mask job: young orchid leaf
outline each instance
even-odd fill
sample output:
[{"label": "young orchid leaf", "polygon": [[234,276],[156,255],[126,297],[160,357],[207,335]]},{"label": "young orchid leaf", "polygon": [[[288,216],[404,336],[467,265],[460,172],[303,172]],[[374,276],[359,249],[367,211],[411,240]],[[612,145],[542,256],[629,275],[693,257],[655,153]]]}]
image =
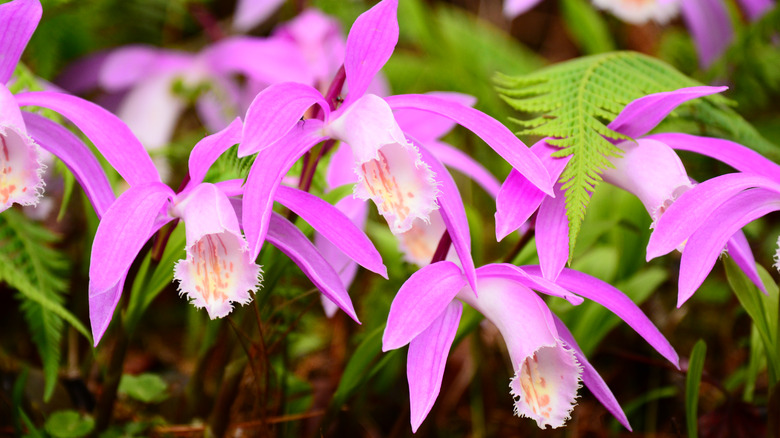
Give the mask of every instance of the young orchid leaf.
[{"label": "young orchid leaf", "polygon": [[701,338],[695,345],[690,356],[686,379],[686,418],[688,437],[698,437],[698,416],[697,412],[699,397],[699,390],[706,353],[706,344]]}]

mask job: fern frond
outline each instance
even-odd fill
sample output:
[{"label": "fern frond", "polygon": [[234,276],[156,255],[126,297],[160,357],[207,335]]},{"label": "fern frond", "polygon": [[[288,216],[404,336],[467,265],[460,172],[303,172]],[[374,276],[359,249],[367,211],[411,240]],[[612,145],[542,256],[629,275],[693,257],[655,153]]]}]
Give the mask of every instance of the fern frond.
[{"label": "fern frond", "polygon": [[56,236],[43,227],[28,220],[15,210],[6,210],[0,217],[0,281],[4,281],[19,292],[17,296],[22,302],[20,307],[32,333],[32,339],[36,346],[40,355],[46,380],[44,395],[46,400],[52,394],[57,378],[60,361],[60,347],[64,319],[89,339],[89,334],[83,325],[63,306],[65,293],[68,284],[63,274],[67,272],[68,266],[67,259],[49,245],[57,240]]},{"label": "fern frond", "polygon": [[[500,96],[516,110],[531,116],[529,120],[519,121],[519,134],[549,137],[548,143],[562,149],[556,156],[573,156],[559,179],[565,190],[570,243],[570,259],[591,196],[600,180],[602,170],[611,166],[607,158],[619,155],[620,150],[614,143],[629,138],[606,127],[629,102],[649,94],[701,85],[660,60],[634,52],[612,52],[576,59],[555,65],[518,78],[499,74],[495,80]],[[718,94],[690,102],[677,112],[722,131],[727,136],[750,145],[762,139],[757,132],[728,106],[728,100]]]}]

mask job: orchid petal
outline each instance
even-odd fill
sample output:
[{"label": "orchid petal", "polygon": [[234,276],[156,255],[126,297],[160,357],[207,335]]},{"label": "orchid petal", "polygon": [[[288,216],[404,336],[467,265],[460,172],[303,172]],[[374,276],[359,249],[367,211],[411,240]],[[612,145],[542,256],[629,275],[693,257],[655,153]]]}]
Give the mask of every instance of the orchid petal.
[{"label": "orchid petal", "polygon": [[590,364],[578,345],[569,330],[557,316],[553,315],[559,336],[574,350],[576,358],[583,370],[581,378],[584,384],[606,409],[625,427],[630,431],[633,431],[628,420],[620,405],[609,388],[594,367]]},{"label": "orchid petal", "polygon": [[264,149],[257,156],[253,165],[250,170],[244,190],[243,203],[242,223],[253,258],[257,257],[263,244],[272,212],[274,195],[282,179],[298,159],[313,146],[325,139],[321,134],[322,122],[316,119],[302,122],[285,137],[277,141],[277,147]]},{"label": "orchid petal", "polygon": [[542,0],[504,0],[503,9],[504,16],[509,19],[512,19],[526,12],[536,6]]},{"label": "orchid petal", "polygon": [[446,166],[459,171],[481,186],[491,197],[496,198],[500,190],[501,184],[486,168],[467,154],[448,144],[436,141],[429,141],[424,143],[426,148],[442,162]]},{"label": "orchid petal", "polygon": [[399,31],[397,17],[398,0],[383,0],[357,18],[354,23],[347,38],[344,66],[349,91],[345,99],[344,106],[348,106],[364,94],[374,78],[390,57],[398,41]]},{"label": "orchid petal", "polygon": [[263,83],[272,84],[284,82],[291,82],[310,85],[314,85],[314,78],[304,57],[296,45],[292,42],[277,38],[266,38],[244,37],[239,36],[225,39],[218,42],[207,49],[203,55],[206,63],[215,75],[229,75],[239,73],[247,77]]},{"label": "orchid petal", "polygon": [[755,21],[760,18],[763,14],[772,8],[774,4],[773,0],[739,0],[739,2],[746,13],[750,21]]},{"label": "orchid petal", "polygon": [[385,99],[393,110],[408,108],[431,112],[449,118],[473,132],[483,140],[503,158],[541,190],[546,193],[552,195],[553,189],[549,174],[537,156],[530,151],[509,129],[491,117],[473,108],[432,95],[396,95]]},{"label": "orchid petal", "polygon": [[457,294],[466,284],[460,268],[452,262],[440,261],[424,267],[413,274],[401,287],[391,305],[386,327],[383,336],[383,352],[403,347],[429,327],[446,309]]},{"label": "orchid petal", "polygon": [[584,299],[568,291],[555,283],[548,280],[543,277],[532,276],[519,267],[511,264],[501,263],[499,264],[491,264],[485,265],[477,269],[477,274],[479,278],[501,278],[511,280],[531,289],[536,290],[545,294],[562,298],[574,305],[580,305]]},{"label": "orchid petal", "polygon": [[732,258],[735,263],[745,274],[760,290],[766,294],[768,293],[759,275],[754,257],[748,242],[742,230],[738,230],[727,242],[727,249],[728,255]]},{"label": "orchid petal", "polygon": [[699,52],[699,63],[703,68],[707,68],[720,56],[730,43],[733,37],[733,27],[725,6],[721,0],[688,0],[679,2],[682,9],[682,17],[690,31]]},{"label": "orchid petal", "polygon": [[[415,220],[411,229],[405,232],[395,234],[398,241],[398,247],[402,252],[405,260],[416,265],[421,267],[429,264],[434,256],[444,234],[447,230],[440,210],[435,210],[430,213],[429,217],[430,221],[426,223],[419,219]],[[445,256],[445,259],[458,263],[458,261]],[[453,250],[450,247],[448,254]]]},{"label": "orchid petal", "polygon": [[0,84],[0,123],[5,126],[11,126],[18,130],[25,135],[27,134],[23,118],[22,113],[13,95],[4,84]]},{"label": "orchid petal", "polygon": [[238,178],[214,183],[214,185],[218,187],[220,191],[224,193],[227,197],[239,196],[243,195],[243,191],[244,179]]},{"label": "orchid petal", "polygon": [[536,221],[536,229],[535,233],[537,250],[544,279],[555,281],[568,260],[569,252],[569,230],[564,193],[560,188],[560,182],[556,186],[556,198],[547,197],[542,200]]},{"label": "orchid petal", "polygon": [[122,100],[117,110],[117,115],[130,129],[144,146],[150,150],[162,148],[170,142],[173,137],[177,122],[186,107],[186,102],[172,90],[177,77],[175,73],[156,75],[140,82],[128,92]]},{"label": "orchid petal", "polygon": [[376,159],[378,155],[378,150],[383,146],[397,143],[406,144],[406,137],[396,121],[393,112],[385,100],[378,96],[371,94],[365,94],[344,110],[339,112],[327,126],[327,132],[331,137],[347,142],[351,148],[356,162],[360,164]]},{"label": "orchid petal", "polygon": [[105,50],[93,53],[68,64],[56,78],[55,83],[64,89],[74,94],[82,94],[95,89],[101,86],[101,70],[107,59],[114,51],[110,50]]},{"label": "orchid petal", "polygon": [[422,332],[410,342],[407,358],[407,379],[409,384],[410,400],[410,419],[413,433],[417,430],[429,413],[439,394],[448,354],[456,334],[462,312],[462,304],[458,301],[452,301],[442,313]]},{"label": "orchid petal", "polygon": [[138,45],[128,45],[110,52],[100,70],[100,84],[106,91],[113,92],[121,91],[138,85],[150,79],[150,75],[157,75],[161,73],[165,76],[171,76],[184,71],[193,65],[196,56],[189,53],[177,51],[160,49],[152,46]]},{"label": "orchid petal", "polygon": [[[583,297],[594,301],[600,304],[622,319],[664,357],[679,368],[679,358],[674,349],[660,332],[635,303],[619,290],[605,282],[583,273],[565,268],[556,280],[557,284],[574,293]],[[541,276],[541,269],[537,266],[520,266],[523,270],[532,275]]]},{"label": "orchid petal", "polygon": [[381,256],[365,233],[352,223],[350,219],[332,205],[315,196],[303,191],[284,186],[278,186],[274,199],[308,222],[311,226],[353,260],[369,270],[387,278],[387,270],[382,261]]},{"label": "orchid petal", "polygon": [[239,156],[242,157],[259,152],[270,146],[290,132],[308,109],[313,105],[318,104],[327,115],[329,107],[320,93],[315,89],[307,85],[289,82],[272,85],[260,92],[251,103],[246,115],[243,133],[243,140],[239,147]]},{"label": "orchid petal", "polygon": [[273,32],[273,36],[293,42],[307,62],[308,66],[307,70],[313,74],[315,81],[321,85],[327,84],[331,80],[343,63],[345,51],[346,42],[341,29],[341,22],[315,9],[306,9],[292,20],[277,27]]},{"label": "orchid petal", "polygon": [[188,165],[189,169],[190,181],[189,185],[196,185],[202,182],[206,175],[209,169],[220,156],[231,147],[241,141],[243,124],[240,118],[236,118],[230,125],[221,131],[212,135],[205,137],[196,144],[190,154]]},{"label": "orchid petal", "polygon": [[653,129],[676,108],[683,103],[701,97],[725,91],[728,87],[718,87],[701,86],[678,89],[674,91],[651,94],[635,100],[628,104],[620,113],[607,127],[612,130],[632,138],[638,138],[648,133]]},{"label": "orchid petal", "polygon": [[699,184],[676,199],[656,222],[647,247],[647,260],[666,254],[682,245],[688,237],[696,231],[704,221],[708,217],[726,201],[744,190],[754,187],[760,187],[780,192],[780,183],[768,179],[763,176],[745,173],[734,173],[716,177]]},{"label": "orchid petal", "polygon": [[16,0],[0,5],[0,62],[0,84],[4,85],[9,81],[20,58],[39,22],[42,14],[42,8],[39,0]]},{"label": "orchid petal", "polygon": [[64,94],[51,92],[26,92],[15,96],[20,106],[38,106],[50,109],[61,114],[72,122],[89,138],[117,172],[132,186],[152,182],[159,182],[160,178],[149,156],[127,126],[115,116],[99,106],[76,97]]},{"label": "orchid petal", "polygon": [[774,163],[753,150],[734,142],[723,139],[711,138],[679,133],[662,133],[645,137],[645,139],[653,139],[666,144],[674,149],[693,152],[713,158],[727,164],[740,172],[755,173],[777,181],[780,174],[780,166]]},{"label": "orchid petal", "polygon": [[115,197],[110,184],[101,166],[88,147],[72,133],[58,124],[40,115],[24,112],[24,118],[31,136],[35,138],[40,146],[52,153],[66,164],[85,192],[99,218],[103,216],[114,201]]},{"label": "orchid petal", "polygon": [[247,32],[257,25],[263,22],[279,8],[284,2],[284,0],[239,0],[236,5],[236,9],[233,22],[233,27],[240,32]]},{"label": "orchid petal", "polygon": [[[440,138],[452,130],[455,126],[455,122],[449,118],[425,111],[409,108],[405,108],[394,112],[395,119],[403,131],[427,145],[432,141]],[[472,107],[476,102],[476,98],[472,96],[458,93],[434,92],[428,94],[458,103],[462,105]]]},{"label": "orchid petal", "polygon": [[593,5],[601,9],[606,9],[622,20],[634,24],[640,25],[652,20],[660,24],[664,24],[677,15],[681,1],[675,0],[658,0],[637,2],[620,0],[593,0]]},{"label": "orchid petal", "polygon": [[122,294],[126,277],[126,272],[117,284],[102,292],[89,296],[89,313],[91,329],[94,342],[94,347],[96,347],[107,329],[109,325]]},{"label": "orchid petal", "polygon": [[437,199],[441,214],[461,264],[465,276],[472,289],[476,290],[477,283],[475,267],[471,253],[471,243],[470,232],[463,202],[457,187],[452,177],[443,165],[429,152],[424,147],[419,150],[423,159],[431,168],[436,175],[436,180],[439,187],[439,195]]},{"label": "orchid petal", "polygon": [[748,223],[769,213],[780,209],[780,193],[758,188],[748,190],[738,194],[724,203],[710,215],[687,241],[681,260],[679,281],[678,302],[678,308],[692,296],[710,272],[730,237],[738,230]]},{"label": "orchid petal", "polygon": [[291,223],[274,212],[271,217],[267,235],[267,240],[295,262],[318,289],[331,301],[337,305],[354,320],[359,323],[351,300],[338,275],[301,231]]},{"label": "orchid petal", "polygon": [[39,199],[42,195],[44,184],[42,176],[45,167],[40,161],[40,151],[38,145],[24,132],[24,122],[21,126],[7,125],[4,123],[0,125],[0,213],[16,203],[23,205],[37,205]]}]

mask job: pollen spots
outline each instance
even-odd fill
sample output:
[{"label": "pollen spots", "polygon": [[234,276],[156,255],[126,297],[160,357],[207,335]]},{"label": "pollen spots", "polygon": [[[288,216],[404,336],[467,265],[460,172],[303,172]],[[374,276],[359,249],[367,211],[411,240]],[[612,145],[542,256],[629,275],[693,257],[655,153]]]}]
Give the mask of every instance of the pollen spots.
[{"label": "pollen spots", "polygon": [[531,409],[534,414],[539,415],[545,418],[549,418],[552,411],[550,404],[550,395],[546,390],[546,383],[544,379],[540,374],[539,366],[539,362],[536,352],[534,355],[525,359],[521,367],[519,378],[520,387],[522,388],[521,398]]},{"label": "pollen spots", "polygon": [[219,235],[206,235],[195,244],[193,250],[194,254],[193,261],[196,269],[195,290],[202,294],[204,301],[209,304],[215,301],[225,302],[228,298],[228,290],[230,287],[229,274],[234,270],[231,262],[229,269],[223,258],[228,256],[226,246]]},{"label": "pollen spots", "polygon": [[406,202],[408,198],[413,198],[414,196],[410,191],[404,194],[400,188],[397,180],[391,171],[390,165],[385,154],[381,150],[378,153],[378,159],[372,160],[361,165],[361,169],[363,173],[365,186],[368,191],[377,204],[381,212],[391,212],[401,221],[405,221],[411,211]]}]

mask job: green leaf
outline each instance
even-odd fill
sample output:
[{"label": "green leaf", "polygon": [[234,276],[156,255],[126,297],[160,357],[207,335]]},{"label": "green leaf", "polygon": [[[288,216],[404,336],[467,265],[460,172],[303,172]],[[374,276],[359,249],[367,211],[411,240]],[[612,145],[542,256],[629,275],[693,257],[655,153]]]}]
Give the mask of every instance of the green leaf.
[{"label": "green leaf", "polygon": [[69,410],[54,412],[46,421],[44,426],[47,433],[56,438],[77,438],[87,436],[94,428],[94,419],[90,417],[83,417],[77,411]]},{"label": "green leaf", "polygon": [[[601,178],[602,170],[611,166],[607,158],[619,155],[621,151],[612,142],[630,139],[606,127],[627,104],[645,95],[701,85],[663,62],[642,54],[631,52],[612,52],[576,59],[551,66],[517,78],[499,74],[495,80],[502,98],[516,110],[534,117],[529,120],[513,119],[521,128],[519,134],[550,137],[549,143],[561,149],[554,156],[572,156],[560,179],[565,191],[571,258],[590,198]],[[756,141],[762,137],[726,104],[727,100],[723,96],[714,95],[691,101],[678,112],[687,110],[686,116],[705,125],[710,125],[736,141],[751,139]],[[744,142],[749,146],[756,143]]]},{"label": "green leaf", "polygon": [[698,436],[697,430],[699,390],[706,353],[706,343],[700,339],[695,345],[690,356],[688,369],[686,377],[686,417],[688,437],[694,438]]},{"label": "green leaf", "polygon": [[136,400],[146,403],[157,403],[167,398],[167,384],[158,376],[153,374],[146,373],[135,376],[126,374],[122,376],[119,386],[118,392]]},{"label": "green leaf", "polygon": [[615,45],[610,33],[606,22],[603,16],[596,11],[590,2],[583,0],[562,0],[561,5],[563,18],[568,31],[571,33],[574,40],[581,50],[587,54],[596,54],[615,50]]},{"label": "green leaf", "polygon": [[69,283],[64,279],[68,269],[67,258],[50,246],[57,240],[56,236],[40,225],[32,222],[15,210],[7,210],[0,217],[0,279],[21,293],[16,296],[21,300],[20,308],[31,330],[32,338],[40,355],[46,380],[43,399],[48,400],[52,395],[57,379],[60,360],[60,345],[64,319],[91,341],[91,337],[83,325],[63,305],[65,292]]},{"label": "green leaf", "polygon": [[382,351],[382,337],[385,328],[384,325],[377,328],[367,336],[359,345],[351,357],[345,368],[341,379],[332,399],[330,407],[331,410],[338,410],[354,393],[367,378],[370,372],[370,367]]}]

